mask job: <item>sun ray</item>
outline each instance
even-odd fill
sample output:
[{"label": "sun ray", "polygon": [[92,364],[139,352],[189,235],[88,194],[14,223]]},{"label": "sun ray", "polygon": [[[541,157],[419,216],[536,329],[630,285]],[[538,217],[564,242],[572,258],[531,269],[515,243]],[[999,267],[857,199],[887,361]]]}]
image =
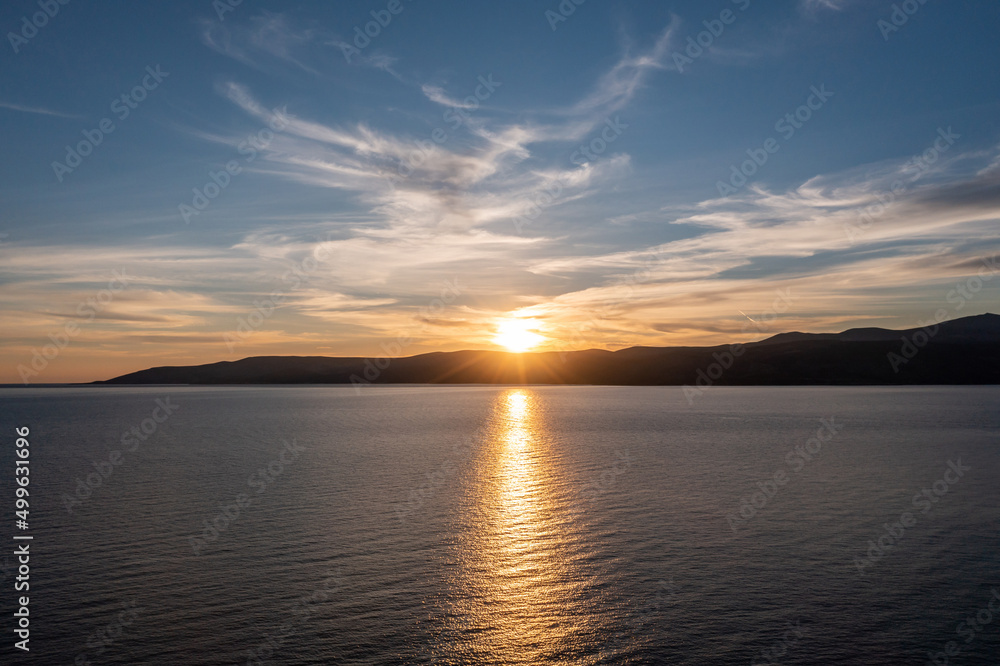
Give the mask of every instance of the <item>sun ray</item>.
[{"label": "sun ray", "polygon": [[512,352],[520,353],[535,348],[547,339],[534,331],[540,327],[535,320],[528,319],[511,318],[498,323],[497,334],[491,341],[506,348]]}]

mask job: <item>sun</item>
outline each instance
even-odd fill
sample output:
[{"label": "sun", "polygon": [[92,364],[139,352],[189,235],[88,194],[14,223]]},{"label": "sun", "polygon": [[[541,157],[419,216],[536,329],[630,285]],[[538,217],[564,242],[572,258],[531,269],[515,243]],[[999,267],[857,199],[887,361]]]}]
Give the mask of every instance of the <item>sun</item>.
[{"label": "sun", "polygon": [[510,319],[501,322],[498,326],[497,335],[491,340],[496,344],[505,347],[510,351],[518,353],[527,351],[537,346],[545,340],[544,336],[534,332],[539,327],[536,321],[529,319]]}]

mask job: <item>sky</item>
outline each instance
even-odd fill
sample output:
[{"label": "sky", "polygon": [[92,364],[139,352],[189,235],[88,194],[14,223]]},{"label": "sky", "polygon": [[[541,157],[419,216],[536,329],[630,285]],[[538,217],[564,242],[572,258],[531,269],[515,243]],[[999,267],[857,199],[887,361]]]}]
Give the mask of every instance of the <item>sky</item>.
[{"label": "sky", "polygon": [[758,340],[783,331],[833,332],[861,326],[915,328],[944,308],[950,318],[1000,311],[998,253],[1000,208],[1000,4],[989,2],[806,0],[682,2],[343,0],[337,2],[253,0],[118,2],[12,0],[0,6],[0,137],[0,383],[90,382],[153,366],[204,363],[262,355],[397,356],[463,349],[499,349],[498,332],[538,350],[717,344]]}]

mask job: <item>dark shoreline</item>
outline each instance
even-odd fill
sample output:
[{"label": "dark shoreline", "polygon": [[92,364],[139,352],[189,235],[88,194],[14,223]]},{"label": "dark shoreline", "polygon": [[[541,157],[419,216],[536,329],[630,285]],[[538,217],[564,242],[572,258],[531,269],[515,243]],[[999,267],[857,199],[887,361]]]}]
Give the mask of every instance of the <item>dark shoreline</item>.
[{"label": "dark shoreline", "polygon": [[837,334],[783,333],[758,342],[707,347],[634,347],[615,351],[529,352],[520,354],[491,351],[435,352],[407,357],[345,357],[261,356],[194,366],[172,366],[150,368],[93,384],[100,385],[347,385],[358,386],[407,384],[658,386],[684,386],[695,392],[713,386],[888,386],[911,385],[988,385],[1000,383],[1000,315],[984,314],[911,330],[854,329]]}]

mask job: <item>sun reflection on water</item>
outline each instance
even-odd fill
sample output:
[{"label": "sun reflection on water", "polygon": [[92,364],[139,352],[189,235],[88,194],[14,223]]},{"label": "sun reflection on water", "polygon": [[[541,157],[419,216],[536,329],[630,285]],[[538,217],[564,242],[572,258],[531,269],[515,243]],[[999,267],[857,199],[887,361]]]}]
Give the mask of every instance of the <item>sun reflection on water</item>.
[{"label": "sun reflection on water", "polygon": [[573,556],[579,549],[574,541],[570,515],[560,494],[561,483],[553,466],[554,454],[541,416],[538,397],[528,389],[512,389],[498,395],[490,425],[489,443],[480,450],[481,461],[474,496],[470,501],[467,539],[462,545],[455,625],[449,633],[458,663],[525,664],[549,663],[571,659],[578,646],[575,638],[585,636],[592,619],[576,601],[584,581],[574,565]]}]

